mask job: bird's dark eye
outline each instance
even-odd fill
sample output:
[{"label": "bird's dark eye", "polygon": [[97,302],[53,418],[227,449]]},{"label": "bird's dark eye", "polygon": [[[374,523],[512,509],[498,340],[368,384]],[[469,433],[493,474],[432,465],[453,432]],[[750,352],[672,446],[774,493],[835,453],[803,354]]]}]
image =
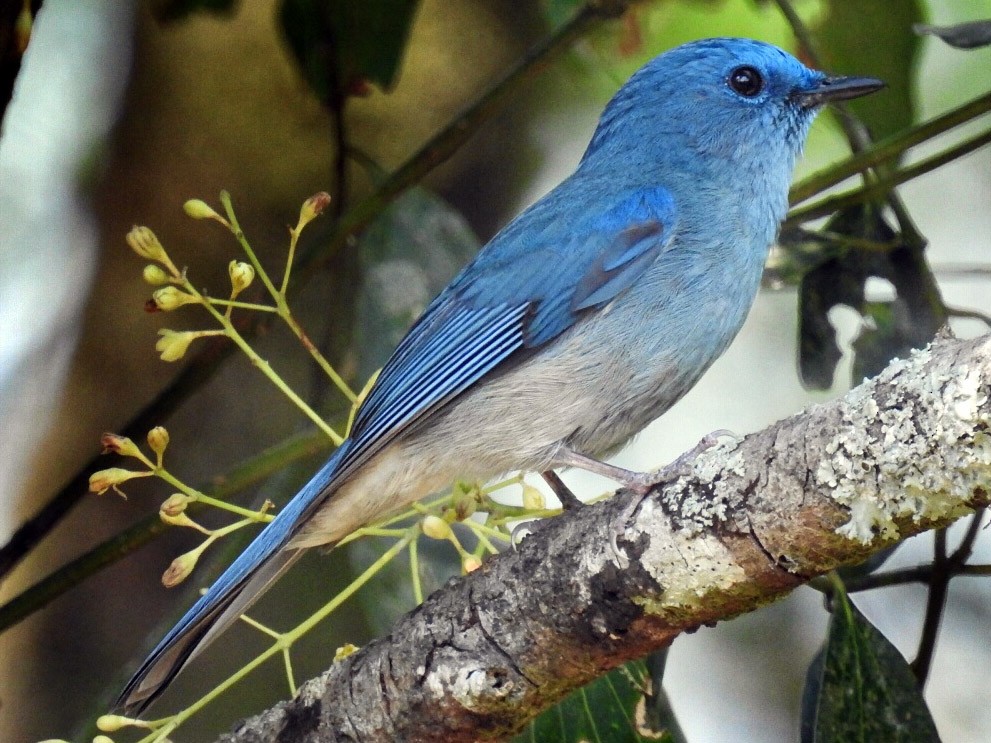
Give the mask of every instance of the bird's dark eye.
[{"label": "bird's dark eye", "polygon": [[754,68],[750,66],[741,66],[733,70],[730,74],[728,81],[731,88],[737,93],[745,97],[753,97],[759,94],[764,88],[764,81],[762,75]]}]

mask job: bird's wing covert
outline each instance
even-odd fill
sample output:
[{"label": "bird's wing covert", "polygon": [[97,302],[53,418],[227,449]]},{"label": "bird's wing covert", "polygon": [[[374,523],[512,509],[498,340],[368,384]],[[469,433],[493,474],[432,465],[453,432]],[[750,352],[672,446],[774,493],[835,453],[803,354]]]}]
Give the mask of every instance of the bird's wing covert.
[{"label": "bird's wing covert", "polygon": [[674,204],[666,189],[643,187],[625,195],[608,208],[564,228],[551,209],[542,201],[498,235],[431,305],[389,359],[355,420],[352,436],[354,446],[348,458],[354,461],[394,436],[446,400],[456,396],[525,347],[532,350],[551,341],[577,322],[585,312],[604,306],[632,284],[671,242],[674,220]]}]

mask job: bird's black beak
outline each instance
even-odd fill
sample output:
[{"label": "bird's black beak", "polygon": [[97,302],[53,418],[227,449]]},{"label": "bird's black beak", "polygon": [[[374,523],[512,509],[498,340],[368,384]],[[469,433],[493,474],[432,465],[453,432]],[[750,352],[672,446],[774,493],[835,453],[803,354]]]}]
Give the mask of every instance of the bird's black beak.
[{"label": "bird's black beak", "polygon": [[819,106],[831,102],[840,101],[860,97],[877,91],[885,86],[884,82],[875,78],[861,77],[827,76],[819,81],[815,86],[807,89],[794,91],[791,96],[800,106],[808,108]]}]

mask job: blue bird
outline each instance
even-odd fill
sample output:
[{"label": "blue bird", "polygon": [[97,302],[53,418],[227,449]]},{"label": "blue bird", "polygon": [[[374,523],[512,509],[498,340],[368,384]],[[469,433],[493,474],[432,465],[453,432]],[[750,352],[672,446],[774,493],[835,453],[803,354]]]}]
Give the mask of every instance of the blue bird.
[{"label": "blue bird", "polygon": [[829,77],[770,44],[741,39],[710,39],[690,43],[661,54],[634,74],[609,103],[575,172],[501,231],[429,306],[392,354],[356,417],[350,437],[158,644],[123,690],[117,706],[139,714],[195,655],[230,624],[309,547],[334,544],[351,531],[461,479],[482,480],[513,470],[547,472],[562,466],[595,471],[644,493],[652,478],[600,462],[682,398],[737,334],[755,297],[768,251],[785,213],[792,170],[814,116],[824,103],[870,94],[884,84],[871,78]]}]

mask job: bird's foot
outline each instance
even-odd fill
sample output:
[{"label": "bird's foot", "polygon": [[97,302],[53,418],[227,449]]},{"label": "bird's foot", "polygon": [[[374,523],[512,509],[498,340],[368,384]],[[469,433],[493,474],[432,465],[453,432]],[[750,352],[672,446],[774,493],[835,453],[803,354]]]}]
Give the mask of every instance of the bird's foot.
[{"label": "bird's foot", "polygon": [[652,473],[645,473],[652,481],[648,490],[652,487],[672,482],[681,477],[688,477],[692,472],[692,464],[698,456],[716,445],[721,437],[736,438],[735,434],[726,429],[719,429],[704,436],[690,449],[680,455],[666,466]]},{"label": "bird's foot", "polygon": [[628,566],[629,558],[618,544],[618,538],[625,532],[626,526],[650,492],[660,486],[691,475],[693,462],[702,453],[715,446],[722,437],[736,437],[733,433],[725,429],[719,429],[705,436],[693,447],[662,468],[652,472],[634,472],[623,470],[631,477],[627,480],[617,480],[639,496],[626,505],[614,523],[616,527],[610,537],[610,545],[619,564],[624,567]]}]

